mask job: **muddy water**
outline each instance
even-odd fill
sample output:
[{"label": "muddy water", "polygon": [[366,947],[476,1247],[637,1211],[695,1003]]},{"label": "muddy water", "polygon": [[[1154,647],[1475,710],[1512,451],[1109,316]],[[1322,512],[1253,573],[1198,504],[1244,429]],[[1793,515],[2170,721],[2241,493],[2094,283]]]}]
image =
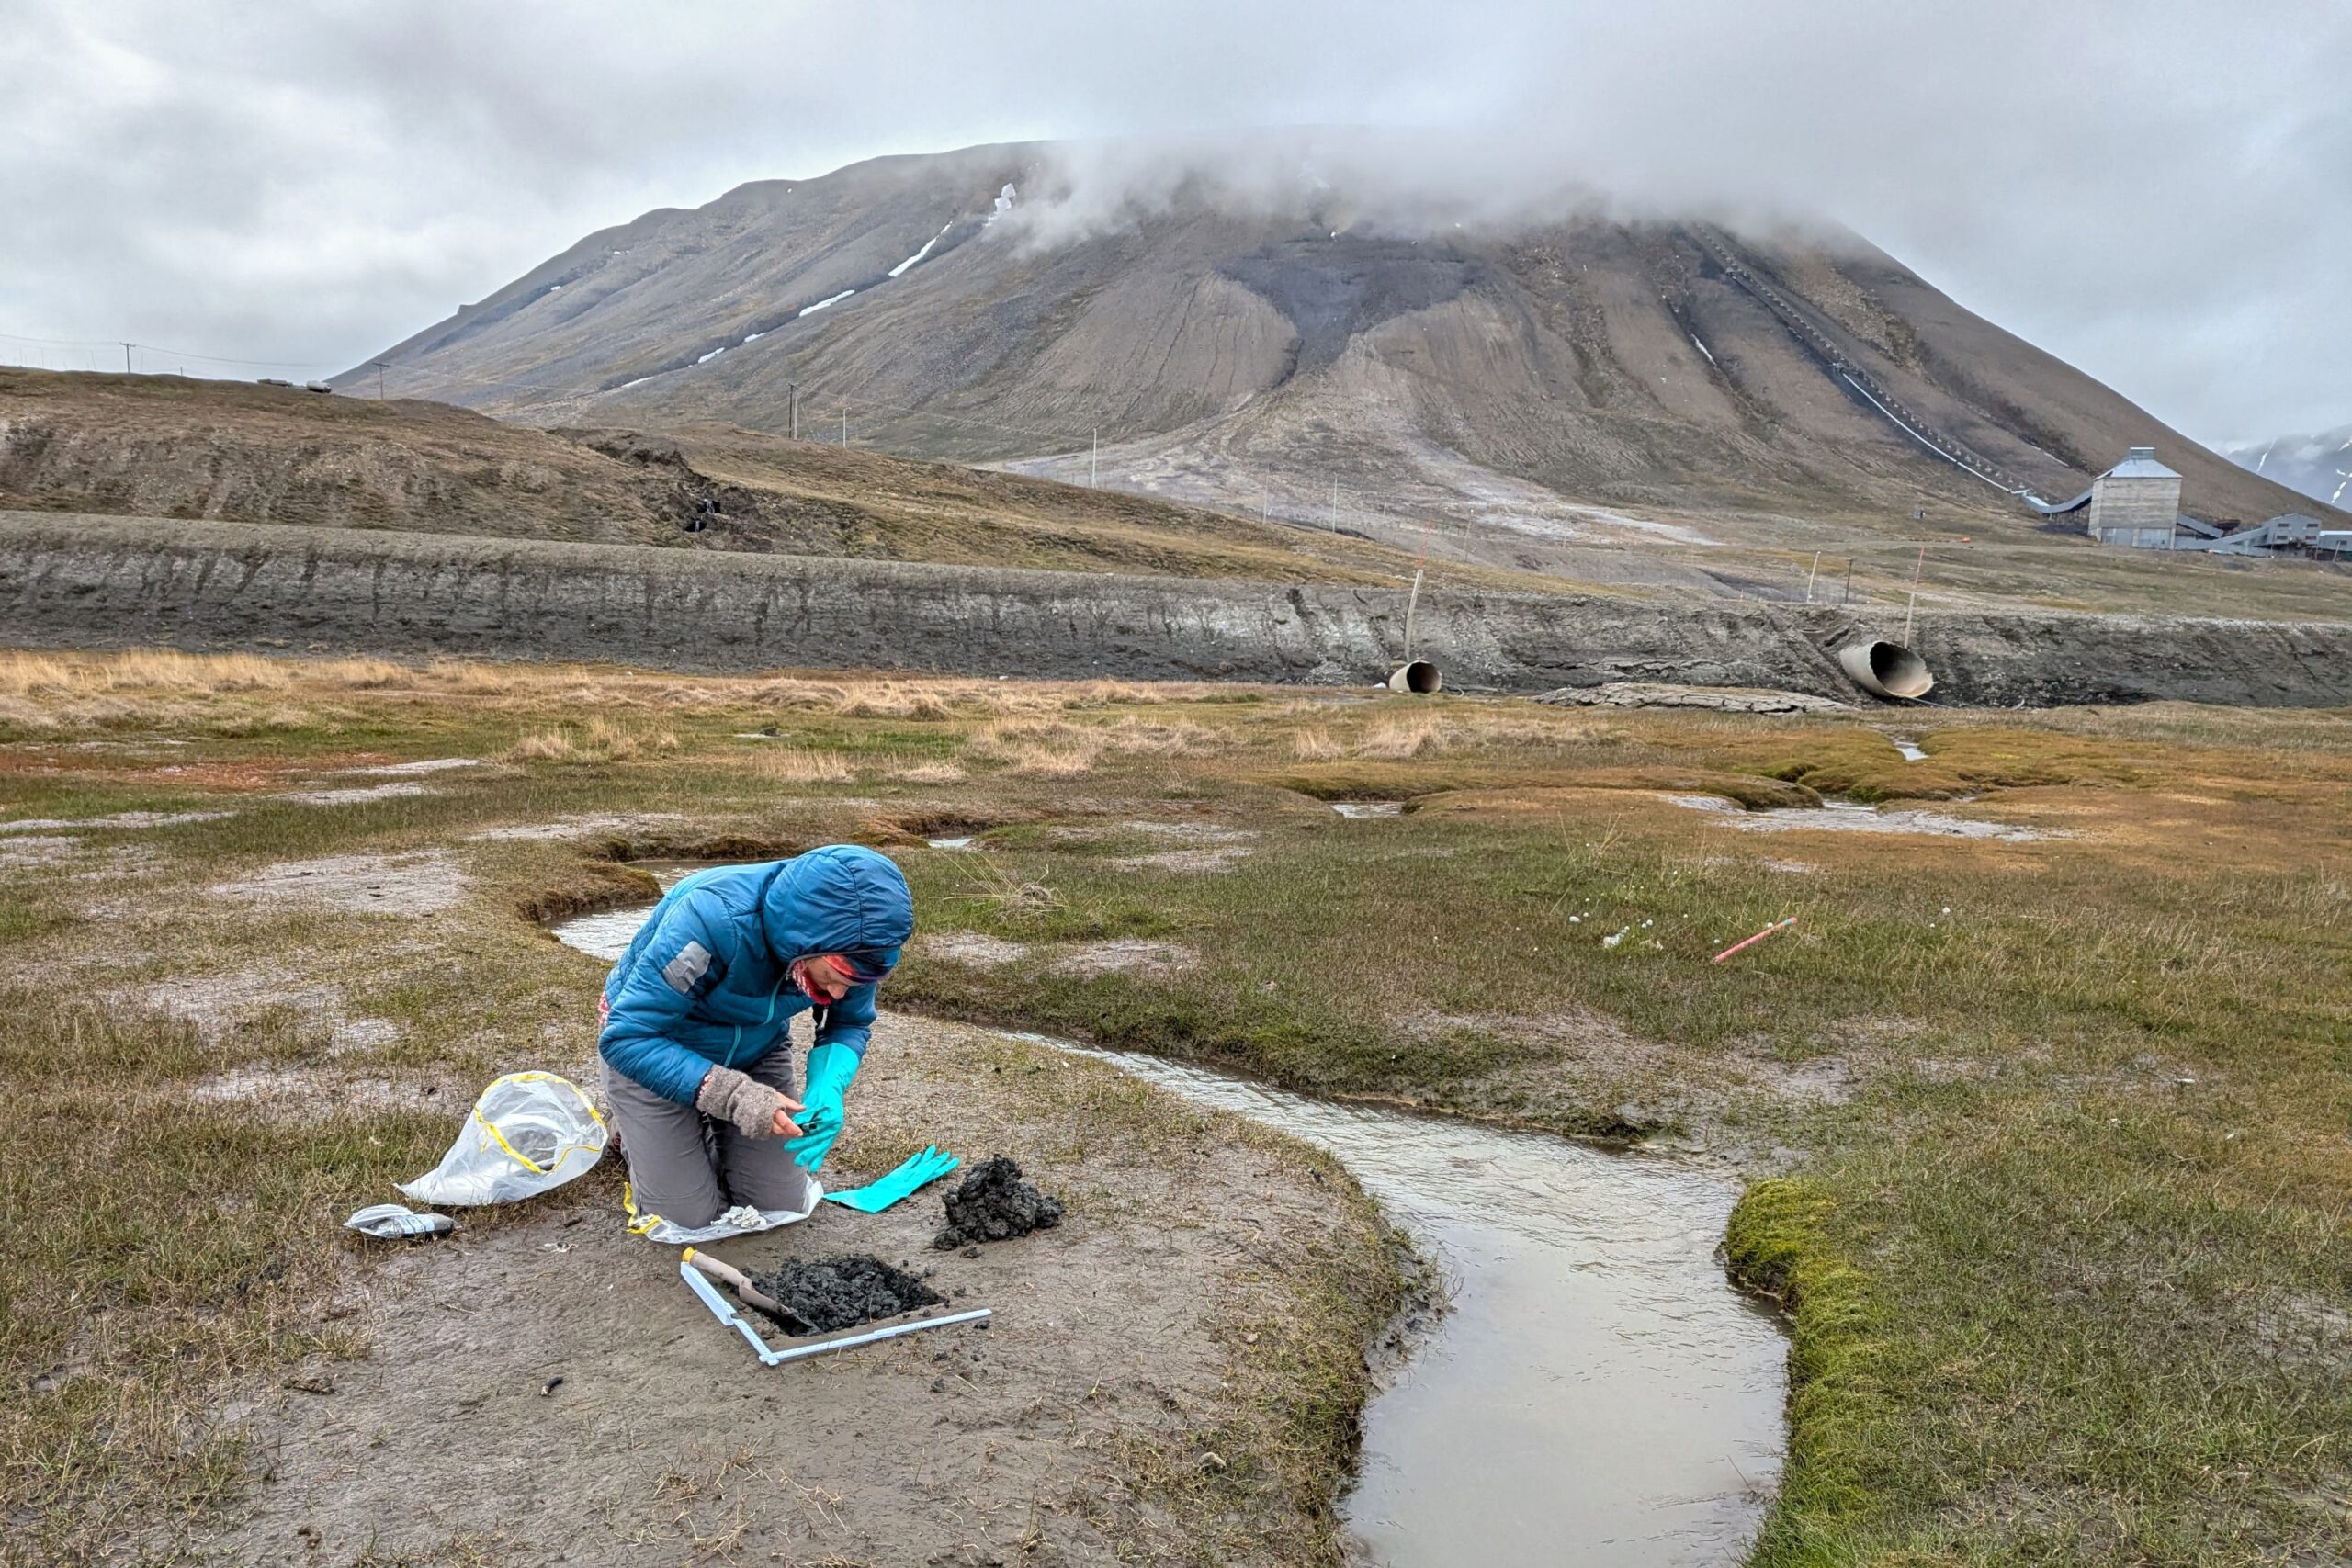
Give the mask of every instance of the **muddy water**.
[{"label": "muddy water", "polygon": [[[1785,1345],[1775,1319],[1730,1289],[1715,1254],[1736,1190],[1724,1179],[1667,1159],[1604,1152],[1559,1139],[1327,1103],[1160,1059],[1046,1041],[1057,1048],[1100,1058],[1198,1103],[1243,1113],[1332,1152],[1440,1263],[1453,1289],[1453,1310],[1369,1406],[1359,1481],[1343,1506],[1362,1560],[1384,1568],[1503,1568],[1574,1563],[1600,1568],[1660,1568],[1736,1562],[1780,1470]],[[643,917],[642,907],[557,923],[558,937],[597,956],[616,955]]]}]

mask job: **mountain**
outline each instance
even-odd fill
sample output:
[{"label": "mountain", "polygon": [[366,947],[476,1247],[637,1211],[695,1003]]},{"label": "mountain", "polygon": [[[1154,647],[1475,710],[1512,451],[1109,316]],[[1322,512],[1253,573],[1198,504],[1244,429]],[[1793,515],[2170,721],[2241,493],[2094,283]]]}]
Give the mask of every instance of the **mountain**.
[{"label": "mountain", "polygon": [[[755,182],[694,210],[661,209],[597,233],[381,355],[388,388],[548,425],[734,423],[806,435],[1103,483],[1498,563],[1623,581],[1627,561],[1724,544],[1818,547],[1826,529],[1909,539],[1920,528],[2042,544],[2061,536],[2002,492],[2070,496],[2134,445],[2151,445],[2185,476],[2184,509],[2205,517],[2257,520],[2307,502],[2202,448],[2091,378],[1971,313],[1859,237],[1560,213],[1504,222],[1430,220],[1317,184],[1270,200],[1198,175],[1110,203],[1085,186],[1082,157],[1062,144],[1021,144],[873,160],[811,180]],[[372,391],[377,371],[363,365],[338,384]]]},{"label": "mountain", "polygon": [[[2352,490],[2352,424],[2315,434],[2280,436],[2269,440],[2222,444],[2216,449],[2245,468],[2334,507],[2341,504]],[[2296,510],[2312,511],[2306,505]]]}]

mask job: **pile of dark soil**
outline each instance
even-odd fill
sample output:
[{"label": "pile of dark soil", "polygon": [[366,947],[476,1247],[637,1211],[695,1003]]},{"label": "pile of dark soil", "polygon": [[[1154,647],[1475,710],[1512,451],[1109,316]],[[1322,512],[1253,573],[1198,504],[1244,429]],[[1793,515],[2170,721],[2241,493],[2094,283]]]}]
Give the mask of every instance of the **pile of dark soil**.
[{"label": "pile of dark soil", "polygon": [[787,1260],[775,1270],[751,1276],[755,1286],[804,1318],[816,1332],[826,1333],[894,1316],[920,1307],[940,1303],[944,1299],[912,1274],[866,1255],[842,1255],[810,1262]]},{"label": "pile of dark soil", "polygon": [[935,1247],[944,1250],[977,1243],[1001,1241],[1057,1225],[1063,1217],[1063,1205],[1022,1179],[1021,1168],[1007,1156],[996,1156],[969,1171],[957,1188],[944,1198],[946,1224],[934,1241]]}]

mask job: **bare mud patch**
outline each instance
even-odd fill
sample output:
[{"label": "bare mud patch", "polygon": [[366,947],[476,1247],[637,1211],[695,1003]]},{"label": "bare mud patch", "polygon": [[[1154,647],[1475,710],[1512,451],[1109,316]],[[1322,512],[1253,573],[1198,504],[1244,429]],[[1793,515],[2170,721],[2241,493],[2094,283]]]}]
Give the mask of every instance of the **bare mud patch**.
[{"label": "bare mud patch", "polygon": [[2030,841],[2071,836],[2062,830],[2036,829],[2016,824],[1955,817],[1944,812],[1919,808],[1882,809],[1860,805],[1827,804],[1820,807],[1791,807],[1749,811],[1718,796],[1663,793],[1659,797],[1679,807],[1717,816],[1720,824],[1752,832],[1814,830],[1955,837],[1980,840]]},{"label": "bare mud patch", "polygon": [[446,757],[418,760],[403,762],[336,770],[338,776],[409,777],[484,766],[481,759],[464,757]]},{"label": "bare mud patch", "polygon": [[229,811],[198,811],[170,813],[129,811],[104,817],[74,819],[21,818],[0,823],[0,836],[67,830],[154,829],[224,819],[236,814]]},{"label": "bare mud patch", "polygon": [[0,840],[0,870],[52,866],[74,858],[83,846],[83,840],[71,834]]},{"label": "bare mud patch", "polygon": [[382,1075],[354,1075],[312,1068],[279,1066],[241,1066],[200,1079],[185,1090],[186,1098],[198,1102],[237,1104],[275,1119],[298,1119],[343,1111],[434,1110],[443,1102],[437,1084],[398,1080]]},{"label": "bare mud patch", "polygon": [[600,834],[627,834],[683,822],[685,818],[677,813],[652,813],[649,814],[580,814],[536,823],[516,824],[481,830],[468,836],[469,841],[561,841]]},{"label": "bare mud patch", "polygon": [[421,784],[401,781],[372,785],[286,792],[274,797],[278,800],[318,807],[338,807],[368,804],[389,799],[423,796],[433,793]]},{"label": "bare mud patch", "polygon": [[922,951],[931,955],[973,967],[991,968],[1031,958],[1044,958],[1050,973],[1075,977],[1088,977],[1114,973],[1168,975],[1190,968],[1199,961],[1197,953],[1182,944],[1149,939],[1107,939],[1069,943],[1027,943],[971,932],[950,932],[922,939]]},{"label": "bare mud patch", "polygon": [[[209,976],[178,977],[130,990],[122,998],[130,1006],[160,1011],[195,1025],[200,1039],[212,1043],[275,1009],[290,1009],[325,1026],[331,1055],[374,1049],[398,1043],[400,1028],[389,1020],[349,1017],[343,988],[331,983],[290,984],[288,972],[244,970]],[[289,956],[289,966],[297,969],[309,954]]]},{"label": "bare mud patch", "polygon": [[1174,942],[1145,939],[1105,939],[1075,943],[1059,944],[1045,950],[1052,954],[1048,967],[1053,974],[1077,977],[1089,977],[1115,973],[1154,976],[1176,973],[1194,966],[1199,956],[1193,949]]},{"label": "bare mud patch", "polygon": [[929,954],[971,967],[997,967],[1026,957],[1032,950],[1029,944],[972,932],[948,932],[922,939],[922,949]]},{"label": "bare mud patch", "polygon": [[1256,852],[1247,845],[1219,845],[1211,847],[1170,850],[1137,856],[1115,858],[1110,863],[1125,870],[1151,870],[1191,874],[1216,874],[1230,872],[1238,862]]},{"label": "bare mud patch", "polygon": [[246,878],[216,884],[207,890],[214,897],[250,902],[302,906],[343,913],[413,917],[438,913],[457,906],[468,893],[469,879],[447,852],[436,850],[397,855],[345,855],[276,864]]},{"label": "bare mud patch", "polygon": [[[1329,1246],[1331,1190],[1295,1163],[1239,1140],[1177,1135],[1152,1159],[1076,1160],[1092,1101],[1007,1095],[992,1063],[1029,1061],[1027,1050],[977,1030],[886,1014],[888,1044],[860,1075],[860,1111],[839,1154],[873,1176],[944,1125],[963,1126],[975,1147],[1008,1150],[1074,1201],[1064,1224],[975,1259],[928,1251],[940,1210],[913,1201],[869,1217],[827,1204],[807,1223],[723,1245],[723,1256],[752,1274],[847,1253],[937,1260],[928,1286],[956,1307],[992,1306],[995,1319],[780,1368],[763,1368],[680,1281],[676,1254],[628,1235],[616,1208],[618,1161],[504,1222],[366,1257],[351,1300],[372,1353],[313,1367],[325,1394],[272,1372],[221,1412],[224,1429],[246,1439],[259,1480],[233,1508],[159,1523],[152,1556],[217,1563],[493,1561],[511,1568],[587,1562],[1053,1562],[1069,1567],[1191,1560],[1199,1546],[1186,1523],[1142,1502],[1114,1457],[1139,1443],[1182,1464],[1233,1406],[1231,1320],[1259,1309],[1264,1272]],[[1037,1055],[1031,1067],[1055,1084],[1095,1068]]]}]

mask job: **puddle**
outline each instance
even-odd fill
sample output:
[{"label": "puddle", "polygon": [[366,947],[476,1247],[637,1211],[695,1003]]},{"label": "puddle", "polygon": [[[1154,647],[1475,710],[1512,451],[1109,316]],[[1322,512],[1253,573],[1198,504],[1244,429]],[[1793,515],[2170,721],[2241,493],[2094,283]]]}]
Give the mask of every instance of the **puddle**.
[{"label": "puddle", "polygon": [[1894,745],[1905,761],[1926,761],[1928,754],[1916,743],[1905,739],[1890,738]]},{"label": "puddle", "polygon": [[1386,801],[1383,802],[1331,802],[1331,809],[1341,817],[1352,819],[1397,817],[1401,815],[1402,802]]},{"label": "puddle", "polygon": [[1795,807],[1749,811],[1718,795],[1666,794],[1660,797],[1687,808],[1717,815],[1724,825],[1748,831],[1826,830],[1928,835],[2007,841],[2032,841],[2068,836],[2064,832],[1987,820],[1958,818],[1942,812],[1918,808],[1885,809],[1852,802],[1826,801],[1819,807]]},{"label": "puddle", "polygon": [[940,850],[970,850],[974,845],[976,840],[974,836],[931,838],[924,840],[929,847]]},{"label": "puddle", "polygon": [[[1572,1562],[1593,1568],[1668,1568],[1737,1562],[1781,1470],[1786,1346],[1776,1319],[1729,1286],[1716,1251],[1737,1191],[1729,1180],[1660,1157],[1605,1152],[1560,1139],[1320,1102],[1183,1065],[1025,1035],[1058,1049],[1099,1058],[1199,1103],[1250,1116],[1331,1152],[1442,1266],[1453,1289],[1453,1309],[1367,1409],[1358,1482],[1342,1506],[1363,1561],[1386,1568],[1510,1568]],[[600,957],[617,954],[647,911],[643,907],[557,923],[559,939]]]}]

